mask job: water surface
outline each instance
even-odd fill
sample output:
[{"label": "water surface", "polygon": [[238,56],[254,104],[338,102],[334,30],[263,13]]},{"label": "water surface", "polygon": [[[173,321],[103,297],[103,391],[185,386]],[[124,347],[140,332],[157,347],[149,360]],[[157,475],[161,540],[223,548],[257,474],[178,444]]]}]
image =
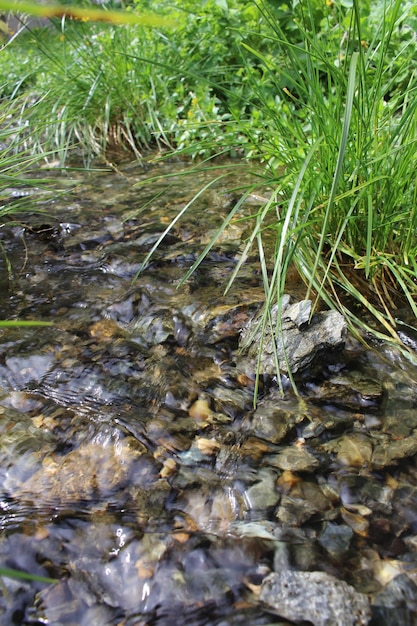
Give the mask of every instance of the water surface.
[{"label": "water surface", "polygon": [[182,164],[156,165],[154,172],[170,176],[137,188],[135,184],[151,174],[136,166],[124,166],[120,172],[68,173],[65,192],[42,201],[48,215],[27,217],[21,226],[5,227],[0,235],[14,272],[2,282],[2,318],[53,321],[52,327],[0,329],[0,565],[58,579],[54,585],[3,578],[0,602],[1,624],[167,626],[181,621],[188,625],[291,624],[259,600],[262,581],[269,573],[285,570],[327,572],[369,596],[374,624],[415,624],[417,619],[416,557],[417,535],[417,376],[415,368],[387,345],[370,352],[349,337],[345,351],[300,382],[301,399],[288,390],[283,398],[273,379],[262,380],[258,406],[253,409],[253,380],[239,370],[238,333],[264,302],[260,271],[255,259],[249,259],[227,296],[223,288],[236,264],[248,233],[243,211],[256,211],[256,198],[247,203],[197,272],[179,289],[179,283],[237,197],[222,181],[200,198],[166,238],[136,282],[131,282],[160,233],[214,172],[181,177]]}]

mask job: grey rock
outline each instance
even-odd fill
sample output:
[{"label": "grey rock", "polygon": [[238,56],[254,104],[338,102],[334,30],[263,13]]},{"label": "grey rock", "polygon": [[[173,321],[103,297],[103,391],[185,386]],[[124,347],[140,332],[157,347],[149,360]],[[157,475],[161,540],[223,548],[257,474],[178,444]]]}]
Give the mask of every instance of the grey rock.
[{"label": "grey rock", "polygon": [[417,588],[413,581],[405,574],[400,574],[388,583],[384,589],[373,598],[372,607],[373,616],[377,623],[384,624],[384,626],[397,626],[400,624],[406,626],[411,626],[415,624],[415,615],[417,608]]},{"label": "grey rock", "polygon": [[282,398],[278,390],[274,390],[259,402],[255,411],[246,415],[242,423],[242,432],[249,434],[269,442],[276,444],[280,443],[285,436],[293,429],[295,424],[301,422],[304,418],[303,412],[299,402],[295,399],[287,400]]},{"label": "grey rock", "polygon": [[369,601],[366,595],[359,593],[351,586],[324,572],[300,572],[289,570],[284,570],[278,573],[272,573],[263,580],[261,589],[260,598],[268,610],[295,623],[303,621],[307,621],[317,626],[366,626],[369,622],[371,615]]},{"label": "grey rock", "polygon": [[348,526],[343,524],[341,525],[331,522],[327,522],[324,531],[319,538],[319,542],[327,552],[335,556],[339,557],[348,550],[354,533],[352,529]]},{"label": "grey rock", "polygon": [[[290,296],[284,294],[280,309],[281,323],[277,325],[277,319],[279,308],[277,304],[272,307],[271,314],[271,322],[264,329],[262,323],[262,312],[252,318],[241,333],[239,346],[243,355],[237,366],[248,374],[256,370],[260,346],[263,346],[260,360],[261,374],[276,375],[276,356],[278,360],[280,373],[286,373],[290,371],[294,374],[311,366],[318,357],[322,357],[343,347],[346,334],[346,322],[342,315],[336,311],[325,311],[314,314],[309,322],[311,307],[311,301],[306,300],[290,304]],[[279,334],[276,338],[276,328]]]}]

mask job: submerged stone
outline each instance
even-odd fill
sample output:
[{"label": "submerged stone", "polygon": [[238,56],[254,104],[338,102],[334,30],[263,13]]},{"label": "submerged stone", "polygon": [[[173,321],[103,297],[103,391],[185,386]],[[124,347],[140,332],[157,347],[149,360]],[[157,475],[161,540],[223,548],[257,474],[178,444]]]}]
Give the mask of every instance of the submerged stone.
[{"label": "submerged stone", "polygon": [[397,626],[400,624],[406,626],[412,626],[415,622],[415,612],[417,609],[417,588],[414,582],[405,574],[400,574],[392,579],[381,592],[376,595],[373,600],[372,605],[373,614],[377,623],[384,624],[384,626]]},{"label": "submerged stone", "polygon": [[315,626],[365,626],[369,623],[371,615],[368,597],[358,592],[351,586],[326,573],[317,571],[311,572],[300,572],[288,570],[283,571],[271,574],[263,580],[261,590],[260,599],[271,612],[294,622],[307,621]]},{"label": "submerged stone", "polygon": [[312,402],[320,404],[330,403],[333,405],[355,411],[361,411],[379,406],[381,402],[383,391],[381,383],[366,377],[360,372],[355,371],[351,372],[344,372],[333,377],[329,380],[325,381],[316,389]]},{"label": "submerged stone", "polygon": [[311,472],[318,467],[319,463],[318,459],[313,456],[309,451],[302,447],[295,445],[293,446],[288,446],[284,448],[276,455],[270,455],[267,459],[268,463],[273,466],[285,470],[307,472]]},{"label": "submerged stone", "polygon": [[329,515],[331,516],[335,513],[332,504],[321,489],[315,482],[305,481],[295,478],[293,485],[280,484],[281,489],[284,493],[280,502],[276,515],[277,519],[282,523],[291,526],[300,526],[314,516],[319,517],[322,519]]},{"label": "submerged stone", "polygon": [[329,553],[337,557],[340,557],[349,549],[351,540],[353,536],[353,531],[349,526],[337,524],[333,522],[327,522],[324,530],[319,539],[320,545]]}]

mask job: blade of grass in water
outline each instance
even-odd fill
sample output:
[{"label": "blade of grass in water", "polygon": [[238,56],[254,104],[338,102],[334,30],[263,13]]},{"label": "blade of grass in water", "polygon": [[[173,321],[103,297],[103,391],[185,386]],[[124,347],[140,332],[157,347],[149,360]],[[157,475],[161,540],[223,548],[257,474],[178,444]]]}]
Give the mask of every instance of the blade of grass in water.
[{"label": "blade of grass in water", "polygon": [[45,326],[52,326],[53,322],[40,321],[32,320],[0,320],[0,327],[22,327]]},{"label": "blade of grass in water", "polygon": [[52,584],[58,582],[58,579],[51,578],[37,575],[28,573],[18,570],[11,568],[0,567],[0,577],[3,576],[10,578],[37,582],[48,583]]}]

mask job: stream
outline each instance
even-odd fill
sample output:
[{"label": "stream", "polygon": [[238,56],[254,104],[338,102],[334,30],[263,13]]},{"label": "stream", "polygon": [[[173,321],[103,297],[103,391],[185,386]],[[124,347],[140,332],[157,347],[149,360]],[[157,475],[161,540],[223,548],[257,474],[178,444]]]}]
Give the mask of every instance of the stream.
[{"label": "stream", "polygon": [[[181,287],[179,283],[237,199],[221,180],[201,195],[163,241],[137,280],[133,280],[150,249],[171,220],[217,172],[199,172],[183,178],[184,163],[161,163],[146,171],[136,164],[122,165],[119,171],[70,171],[57,177],[56,190],[32,195],[34,206],[46,214],[30,214],[0,230],[0,242],[7,257],[1,256],[2,320],[50,320],[52,326],[0,328],[0,566],[55,580],[46,582],[4,577],[0,578],[0,625],[67,626],[247,626],[310,624],[317,626],[411,626],[417,623],[417,368],[391,346],[379,343],[369,350],[348,334],[344,348],[301,377],[298,397],[286,383],[282,395],[273,376],[261,376],[257,407],[253,407],[254,377],[240,366],[239,335],[264,303],[261,272],[254,256],[246,261],[227,296],[223,290],[235,267],[249,230],[246,222],[238,218],[246,211],[256,211],[258,198],[249,198],[197,271]],[[290,294],[300,300],[303,287],[295,282]],[[156,173],[160,179],[135,186]]]}]

